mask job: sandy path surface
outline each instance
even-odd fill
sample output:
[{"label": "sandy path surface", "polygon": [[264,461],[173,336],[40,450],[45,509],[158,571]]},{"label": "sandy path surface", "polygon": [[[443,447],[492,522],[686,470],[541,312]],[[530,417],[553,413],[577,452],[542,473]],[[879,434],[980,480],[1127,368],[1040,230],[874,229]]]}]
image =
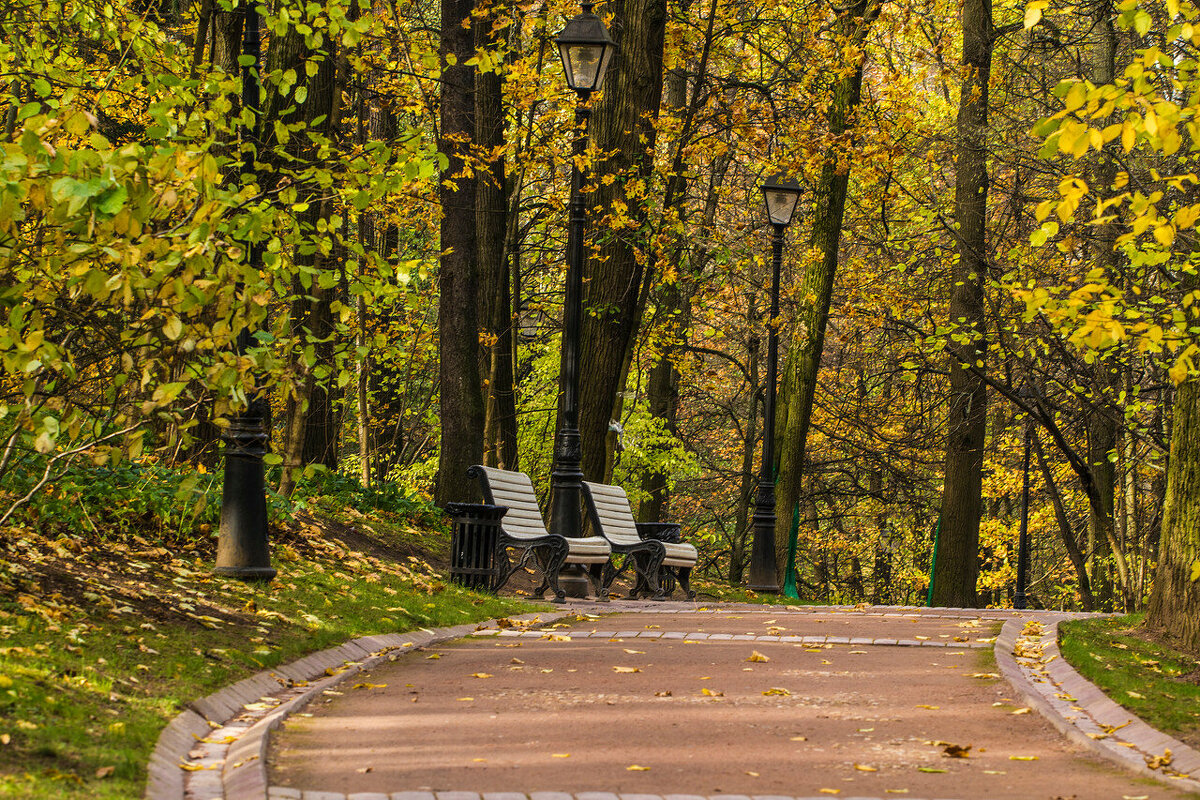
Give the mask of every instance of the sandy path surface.
[{"label": "sandy path surface", "polygon": [[[978,647],[999,629],[995,619],[896,618],[853,614],[786,614],[742,611],[728,614],[628,614],[571,622],[543,638],[478,637],[404,656],[309,707],[310,715],[292,717],[272,740],[271,785],[346,793],[416,790],[612,792],[867,797],[1117,800],[1192,796],[1132,776],[1075,748],[1035,713],[1019,713],[1011,688],[996,677],[991,650]],[[846,644],[808,645],[770,641],[570,638],[569,631],[831,636],[946,642],[947,647]],[[947,746],[971,747],[964,759],[947,756]],[[756,651],[768,661],[748,660]]]}]

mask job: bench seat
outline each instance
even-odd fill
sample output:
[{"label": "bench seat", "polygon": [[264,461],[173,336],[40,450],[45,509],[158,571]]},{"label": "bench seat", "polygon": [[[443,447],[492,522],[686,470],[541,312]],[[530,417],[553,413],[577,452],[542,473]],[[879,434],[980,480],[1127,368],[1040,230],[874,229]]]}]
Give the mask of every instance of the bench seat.
[{"label": "bench seat", "polygon": [[[559,584],[559,573],[565,564],[603,565],[609,563],[612,548],[608,540],[600,536],[569,538],[547,531],[532,483],[525,473],[478,465],[468,468],[467,477],[478,480],[487,503],[507,507],[508,511],[501,520],[501,534],[496,553],[497,563],[504,565],[498,583],[500,587],[518,570],[534,558],[541,569],[544,581],[534,591],[534,597],[540,597],[549,588],[555,592],[555,602],[565,602],[565,592]],[[596,580],[596,595],[601,598],[605,595],[602,585]],[[510,549],[518,552],[516,563],[510,563],[508,553]]]}]

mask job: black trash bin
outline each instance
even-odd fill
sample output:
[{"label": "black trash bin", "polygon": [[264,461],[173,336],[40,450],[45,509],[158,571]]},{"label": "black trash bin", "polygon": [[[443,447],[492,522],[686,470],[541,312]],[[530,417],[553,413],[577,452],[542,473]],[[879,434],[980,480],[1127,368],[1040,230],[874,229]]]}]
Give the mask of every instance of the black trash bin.
[{"label": "black trash bin", "polygon": [[500,532],[500,521],[508,510],[505,506],[463,503],[450,503],[444,508],[453,520],[450,580],[468,588],[495,592],[500,575],[501,565],[496,563],[495,554]]}]

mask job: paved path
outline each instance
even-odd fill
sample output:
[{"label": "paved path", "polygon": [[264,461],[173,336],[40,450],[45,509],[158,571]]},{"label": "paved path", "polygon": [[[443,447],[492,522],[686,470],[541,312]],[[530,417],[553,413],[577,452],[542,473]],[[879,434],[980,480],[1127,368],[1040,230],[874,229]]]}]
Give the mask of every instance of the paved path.
[{"label": "paved path", "polygon": [[[709,610],[677,608],[572,620],[548,631],[503,630],[400,656],[290,718],[272,741],[270,765],[272,796],[328,799],[361,793],[374,800],[405,791],[404,800],[430,800],[429,792],[510,793],[505,800],[540,792],[566,792],[581,800],[613,800],[580,794],[821,797],[1123,800],[1194,797],[1130,775],[1081,751],[1021,703],[997,671],[990,647],[1005,614],[996,612],[858,613],[851,611],[792,612],[781,609]],[[469,793],[438,800],[469,800]],[[562,794],[533,800],[566,800]]]}]

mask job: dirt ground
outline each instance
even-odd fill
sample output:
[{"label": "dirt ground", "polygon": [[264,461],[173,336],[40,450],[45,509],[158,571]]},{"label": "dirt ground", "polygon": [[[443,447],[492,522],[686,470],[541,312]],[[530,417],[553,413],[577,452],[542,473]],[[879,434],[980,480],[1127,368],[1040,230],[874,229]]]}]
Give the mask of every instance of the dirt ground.
[{"label": "dirt ground", "polygon": [[339,792],[431,790],[726,794],[989,798],[995,800],[1178,798],[1192,796],[1130,775],[1075,748],[1036,713],[1022,713],[1009,686],[996,676],[990,650],[966,646],[999,630],[994,620],[888,618],[849,614],[791,614],[769,611],[722,614],[626,614],[570,624],[574,630],[690,632],[868,637],[951,642],[947,648],[870,645],[809,645],[725,640],[690,642],[662,639],[570,639],[564,627],[545,639],[475,638],[403,656],[289,720],[272,741],[271,784]]}]

